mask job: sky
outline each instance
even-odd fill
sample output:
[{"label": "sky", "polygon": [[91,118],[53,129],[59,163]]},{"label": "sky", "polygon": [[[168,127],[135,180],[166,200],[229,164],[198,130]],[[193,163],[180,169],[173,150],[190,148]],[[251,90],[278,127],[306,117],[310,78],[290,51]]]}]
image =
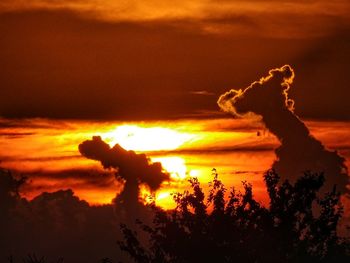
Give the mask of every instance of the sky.
[{"label": "sky", "polygon": [[293,66],[298,73],[292,93],[298,104],[297,113],[306,118],[349,119],[349,107],[345,107],[347,100],[347,69],[349,58],[349,1],[278,1],[219,1],[180,1],[175,4],[163,1],[126,1],[1,1],[1,27],[0,58],[1,76],[0,110],[3,117],[14,118],[97,119],[127,120],[174,119],[191,116],[211,117],[217,114],[216,97],[230,88],[247,86],[254,80],[264,75],[269,69],[289,64]]},{"label": "sky", "polygon": [[[252,183],[255,195],[264,205],[269,204],[262,177],[264,172],[272,167],[284,174],[286,179],[294,180],[299,172],[310,169],[340,176],[329,176],[327,187],[336,182],[344,194],[349,190],[347,168],[350,164],[350,109],[349,105],[350,31],[350,2],[345,0],[271,1],[189,0],[180,1],[156,0],[147,1],[77,0],[1,0],[0,5],[0,167],[11,170],[15,177],[26,176],[28,181],[20,188],[20,195],[26,202],[18,212],[27,222],[35,222],[38,217],[53,221],[55,226],[65,225],[74,228],[72,218],[65,218],[64,213],[74,213],[76,218],[87,218],[82,231],[96,220],[113,224],[130,215],[148,218],[141,206],[153,194],[158,205],[166,209],[174,208],[171,193],[186,190],[189,177],[198,177],[205,190],[212,177],[212,168],[216,168],[225,185],[241,189],[243,180]],[[53,219],[41,209],[54,203],[63,219]],[[107,226],[90,233],[91,239],[103,233],[109,241],[114,239]],[[37,246],[37,250],[50,255],[61,253]],[[29,245],[24,238],[19,250]],[[72,259],[81,260],[76,252]],[[17,235],[30,235],[24,230]],[[42,240],[49,238],[43,234]]]}]

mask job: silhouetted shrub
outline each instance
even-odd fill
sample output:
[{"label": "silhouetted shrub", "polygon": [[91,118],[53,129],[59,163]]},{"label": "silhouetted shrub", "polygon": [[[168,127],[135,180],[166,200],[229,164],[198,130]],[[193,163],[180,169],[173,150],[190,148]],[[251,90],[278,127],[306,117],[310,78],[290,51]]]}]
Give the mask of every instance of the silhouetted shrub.
[{"label": "silhouetted shrub", "polygon": [[141,229],[149,235],[149,244],[145,245],[140,242],[137,232],[132,230],[125,225],[120,226],[125,239],[119,242],[119,247],[129,255],[135,262],[344,262],[350,259],[349,254],[349,242],[337,235],[336,229],[343,211],[336,188],[321,198],[316,195],[324,182],[324,175],[307,172],[293,185],[286,181],[279,184],[280,177],[271,169],[263,176],[270,199],[269,207],[265,208],[253,199],[252,185],[243,182],[244,191],[241,193],[232,188],[225,199],[227,190],[219,179],[215,169],[213,169],[214,178],[210,185],[210,191],[206,199],[197,178],[190,179],[191,190],[174,196],[177,205],[176,209],[168,212],[154,206],[155,214],[153,227],[138,222]]}]

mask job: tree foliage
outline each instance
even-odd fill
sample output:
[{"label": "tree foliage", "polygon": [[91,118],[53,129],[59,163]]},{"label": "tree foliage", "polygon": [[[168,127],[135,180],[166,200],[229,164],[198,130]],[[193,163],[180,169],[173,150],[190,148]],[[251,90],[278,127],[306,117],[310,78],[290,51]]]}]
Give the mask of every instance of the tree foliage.
[{"label": "tree foliage", "polygon": [[339,237],[336,230],[343,211],[340,201],[340,197],[335,188],[330,192],[319,198],[318,193],[324,182],[323,174],[306,173],[294,185],[287,181],[280,183],[280,177],[271,169],[264,175],[264,179],[270,200],[269,207],[264,207],[254,199],[251,185],[243,181],[243,192],[236,191],[233,187],[229,192],[219,179],[215,169],[213,169],[214,178],[210,185],[210,191],[206,198],[197,178],[190,178],[191,190],[174,196],[177,207],[171,211],[165,211],[154,206],[155,214],[153,227],[139,222],[139,226],[149,237],[149,244],[143,244],[140,240],[138,233],[121,224],[121,228],[124,238],[119,244],[120,248],[127,253],[135,262],[349,262],[349,241]]}]

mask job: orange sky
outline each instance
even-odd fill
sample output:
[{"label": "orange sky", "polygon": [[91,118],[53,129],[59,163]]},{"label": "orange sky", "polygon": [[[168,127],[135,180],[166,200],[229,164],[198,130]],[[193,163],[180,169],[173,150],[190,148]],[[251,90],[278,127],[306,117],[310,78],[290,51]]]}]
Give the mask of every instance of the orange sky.
[{"label": "orange sky", "polygon": [[[262,181],[262,173],[269,168],[275,158],[273,150],[279,143],[260,123],[247,120],[223,119],[199,120],[189,120],[146,122],[131,122],[127,123],[82,121],[57,121],[41,119],[31,119],[20,121],[1,119],[0,140],[2,167],[16,170],[20,173],[29,176],[31,182],[23,190],[24,195],[31,198],[43,191],[52,191],[71,188],[75,191],[77,195],[91,203],[108,203],[120,189],[120,184],[115,182],[113,173],[103,170],[99,163],[82,157],[78,151],[79,144],[95,135],[99,135],[112,146],[117,142],[128,150],[133,150],[146,153],[154,161],[160,161],[163,165],[172,175],[172,182],[164,184],[158,192],[159,204],[168,207],[173,204],[169,192],[182,191],[188,186],[187,181],[188,176],[197,176],[206,188],[207,184],[211,179],[211,169],[216,168],[221,178],[226,185],[240,188],[242,180],[246,180],[254,185],[254,190],[257,196],[262,200],[266,193]],[[348,122],[332,122],[308,121],[307,124],[310,128],[314,136],[331,149],[336,149],[347,158],[347,166],[350,160],[350,126]]]},{"label": "orange sky", "polygon": [[349,40],[350,19],[348,15],[350,7],[349,1],[176,1],[66,1],[62,0],[48,1],[5,1],[0,2],[0,31],[2,37],[0,43],[0,116],[8,118],[34,118],[116,120],[149,120],[210,117],[218,115],[216,98],[230,88],[247,86],[251,81],[261,77],[271,68],[289,64],[295,68],[297,75],[291,94],[297,102],[297,114],[305,118],[341,120],[349,119],[350,109],[346,105],[348,96]]},{"label": "orange sky", "polygon": [[[267,169],[274,159],[273,149],[278,145],[276,139],[264,131],[260,125],[246,120],[221,120],[224,116],[215,104],[219,95],[233,87],[245,87],[253,80],[264,75],[267,69],[289,63],[293,65],[297,73],[290,95],[296,102],[296,112],[300,117],[318,120],[308,124],[315,135],[328,146],[348,156],[349,107],[344,107],[348,100],[347,77],[349,46],[347,41],[350,24],[349,16],[350,6],[349,1],[201,1],[197,0],[177,1],[86,1],[44,0],[22,1],[5,0],[0,2],[0,28],[3,37],[0,43],[1,88],[0,93],[0,114],[2,118],[0,150],[1,166],[32,174],[32,186],[27,188],[26,194],[31,197],[41,191],[71,187],[82,197],[93,203],[108,202],[119,188],[110,172],[102,171],[98,163],[81,157],[77,151],[79,143],[97,134],[112,145],[117,142],[127,149],[143,151],[156,161],[162,161],[165,167],[184,176],[194,174],[206,181],[210,178],[211,168],[216,167],[225,182],[236,185],[247,176],[253,181],[258,177],[250,177]],[[98,173],[105,173],[104,179],[95,186],[100,178]],[[255,136],[258,129],[263,136]],[[63,171],[69,171],[67,175],[62,175]]]},{"label": "orange sky", "polygon": [[[26,193],[30,197],[45,190],[51,191],[71,187],[82,197],[93,203],[108,202],[120,187],[116,185],[110,172],[102,171],[98,163],[81,157],[76,147],[83,141],[97,134],[111,144],[119,142],[127,149],[142,151],[159,161],[163,160],[164,166],[184,175],[196,174],[205,182],[209,180],[211,168],[216,167],[225,183],[237,185],[243,179],[256,180],[257,176],[251,176],[266,170],[274,159],[273,149],[278,145],[276,139],[262,130],[260,124],[242,120],[220,120],[225,117],[219,110],[216,102],[219,95],[232,88],[243,88],[266,74],[269,69],[290,63],[297,73],[289,96],[296,101],[296,114],[304,119],[316,120],[308,123],[313,133],[330,148],[338,150],[348,158],[350,108],[343,106],[348,104],[349,91],[348,86],[350,13],[350,1],[215,1],[211,0],[163,1],[129,1],[3,0],[0,4],[0,86],[0,115],[1,119],[0,158],[2,166],[31,174],[32,186],[27,188]],[[263,136],[256,136],[258,129]],[[104,173],[102,182],[99,173]]]},{"label": "orange sky", "polygon": [[[174,208],[172,193],[188,190],[190,177],[198,177],[206,193],[215,167],[226,188],[242,189],[242,180],[252,184],[254,197],[266,206],[268,201],[263,173],[273,166],[283,180],[296,181],[306,167],[325,174],[325,185],[319,190],[321,195],[336,183],[342,193],[350,190],[349,179],[344,163],[350,168],[350,73],[350,0],[251,0],[184,0],[180,1],[158,0],[0,0],[0,170],[1,180],[0,190],[5,198],[5,209],[9,208],[9,229],[4,246],[0,245],[0,254],[5,250],[8,255],[33,252],[54,262],[59,255],[72,262],[98,261],[103,257],[117,253],[115,242],[120,233],[118,225],[123,221],[134,222],[135,218],[150,220],[149,207],[140,206],[138,198],[149,201],[150,189],[155,189],[155,202],[163,208]],[[17,178],[24,176],[28,179],[20,189],[20,195],[32,201],[15,199],[15,183],[2,168],[10,169]],[[345,207],[343,222],[350,221],[350,200],[345,194],[341,196]],[[295,110],[290,111],[291,100],[295,102]],[[121,194],[111,206],[112,199]],[[39,238],[33,243],[32,235]]]}]

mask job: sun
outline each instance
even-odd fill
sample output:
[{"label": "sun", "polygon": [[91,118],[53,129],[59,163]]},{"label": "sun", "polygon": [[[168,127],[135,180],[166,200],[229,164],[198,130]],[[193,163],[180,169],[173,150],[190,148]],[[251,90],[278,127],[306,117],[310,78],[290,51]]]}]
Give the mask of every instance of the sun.
[{"label": "sun", "polygon": [[175,180],[181,180],[185,179],[188,174],[187,169],[184,158],[173,156],[171,157],[165,157],[151,158],[153,162],[160,162],[165,170],[170,173],[171,178]]},{"label": "sun", "polygon": [[197,139],[198,135],[178,130],[175,128],[161,127],[157,126],[149,127],[143,127],[139,125],[121,125],[111,130],[107,131],[99,135],[111,146],[118,144],[127,150],[131,150],[139,152],[145,152],[150,158],[150,162],[160,162],[164,170],[170,174],[171,182],[164,185],[157,192],[153,193],[144,185],[140,185],[140,200],[145,203],[151,202],[153,200],[160,206],[166,209],[174,208],[175,203],[174,202],[171,193],[180,189],[177,189],[179,183],[185,182],[189,177],[198,176],[199,174],[198,170],[190,169],[186,166],[186,160],[182,157],[173,155],[169,156],[157,153],[153,156],[154,152],[161,151],[169,151],[178,149],[186,143],[192,142]]},{"label": "sun", "polygon": [[103,133],[101,137],[112,146],[118,143],[120,145],[124,148],[128,150],[141,151],[152,151],[173,150],[178,148],[185,143],[189,141],[195,137],[195,135],[187,133],[179,132],[173,129],[160,127],[140,127],[136,125],[122,125],[111,131]]}]

